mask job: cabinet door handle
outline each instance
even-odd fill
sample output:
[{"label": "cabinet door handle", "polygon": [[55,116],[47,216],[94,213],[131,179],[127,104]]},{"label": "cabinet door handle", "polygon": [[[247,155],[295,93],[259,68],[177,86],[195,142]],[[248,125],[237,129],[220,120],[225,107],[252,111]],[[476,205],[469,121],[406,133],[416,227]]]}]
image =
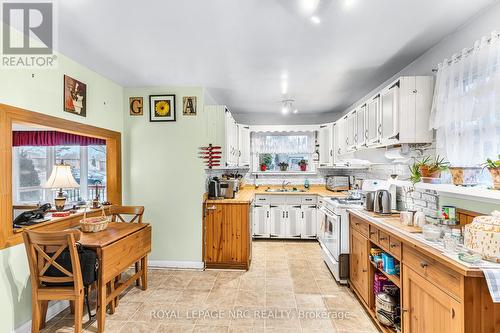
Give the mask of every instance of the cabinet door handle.
[{"label": "cabinet door handle", "polygon": [[286,218],[288,218],[288,210],[286,213]]},{"label": "cabinet door handle", "polygon": [[365,133],[365,139],[368,139],[369,135],[368,130],[366,130]]},{"label": "cabinet door handle", "polygon": [[421,268],[425,268],[424,269],[427,267],[428,267],[428,263],[427,263],[424,261],[423,260],[420,264]]},{"label": "cabinet door handle", "polygon": [[330,156],[333,156],[333,150],[331,148],[330,152]]},{"label": "cabinet door handle", "polygon": [[285,211],[283,211],[283,218],[285,218]]},{"label": "cabinet door handle", "polygon": [[367,271],[367,269],[363,269],[362,272],[366,273]]},{"label": "cabinet door handle", "polygon": [[398,247],[398,244],[392,243],[391,242],[390,247],[393,248]]},{"label": "cabinet door handle", "polygon": [[267,218],[271,217],[270,216],[270,212],[268,210],[267,212]]},{"label": "cabinet door handle", "polygon": [[304,212],[302,212],[302,219],[304,219]]},{"label": "cabinet door handle", "polygon": [[358,226],[359,226],[360,223],[359,222],[355,222],[355,225]]},{"label": "cabinet door handle", "polygon": [[354,137],[354,142],[357,142],[358,140],[358,136],[356,133]]},{"label": "cabinet door handle", "polygon": [[454,319],[455,317],[455,311],[453,307],[451,310],[451,318]]},{"label": "cabinet door handle", "polygon": [[378,129],[378,133],[381,134],[382,134],[382,124],[379,124]]}]

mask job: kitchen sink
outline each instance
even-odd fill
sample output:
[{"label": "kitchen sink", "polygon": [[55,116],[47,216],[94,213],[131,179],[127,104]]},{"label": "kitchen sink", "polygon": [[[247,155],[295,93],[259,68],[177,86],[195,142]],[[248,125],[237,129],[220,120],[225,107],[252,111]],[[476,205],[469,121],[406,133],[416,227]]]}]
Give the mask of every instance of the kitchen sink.
[{"label": "kitchen sink", "polygon": [[268,192],[279,193],[302,192],[306,192],[306,190],[294,188],[292,189],[276,189],[268,188],[264,191]]}]

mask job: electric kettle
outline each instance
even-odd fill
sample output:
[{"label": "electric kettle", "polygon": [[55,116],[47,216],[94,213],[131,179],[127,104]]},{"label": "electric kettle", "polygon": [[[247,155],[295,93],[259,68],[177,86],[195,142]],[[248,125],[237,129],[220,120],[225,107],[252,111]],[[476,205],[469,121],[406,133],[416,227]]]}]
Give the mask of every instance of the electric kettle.
[{"label": "electric kettle", "polygon": [[375,194],[374,203],[374,212],[380,214],[392,214],[391,200],[392,202],[391,193],[387,190],[377,190]]}]

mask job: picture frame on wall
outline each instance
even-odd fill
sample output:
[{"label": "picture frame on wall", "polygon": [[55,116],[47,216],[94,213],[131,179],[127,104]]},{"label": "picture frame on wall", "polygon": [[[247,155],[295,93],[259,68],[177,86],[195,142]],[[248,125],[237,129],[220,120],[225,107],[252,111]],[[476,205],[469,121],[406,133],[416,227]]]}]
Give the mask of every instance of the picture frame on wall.
[{"label": "picture frame on wall", "polygon": [[166,94],[162,95],[149,95],[149,108],[150,122],[169,122],[176,121],[176,111],[175,94]]},{"label": "picture frame on wall", "polygon": [[143,114],[143,97],[129,97],[129,105],[130,115],[133,116],[142,116]]},{"label": "picture frame on wall", "polygon": [[87,90],[86,84],[67,75],[64,75],[63,84],[64,107],[64,111],[70,113],[84,117],[86,117]]},{"label": "picture frame on wall", "polygon": [[187,96],[183,97],[183,115],[188,116],[196,116],[197,112],[197,97],[195,96]]}]

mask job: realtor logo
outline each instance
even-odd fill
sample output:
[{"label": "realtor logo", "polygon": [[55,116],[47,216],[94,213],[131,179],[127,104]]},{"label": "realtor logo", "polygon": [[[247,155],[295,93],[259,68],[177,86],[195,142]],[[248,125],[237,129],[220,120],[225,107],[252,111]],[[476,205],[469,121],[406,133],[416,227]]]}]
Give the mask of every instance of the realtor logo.
[{"label": "realtor logo", "polygon": [[54,45],[54,4],[51,2],[37,2],[33,3],[21,2],[2,2],[2,18],[3,22],[2,37],[2,67],[41,68],[54,68],[56,57],[53,53]]}]

